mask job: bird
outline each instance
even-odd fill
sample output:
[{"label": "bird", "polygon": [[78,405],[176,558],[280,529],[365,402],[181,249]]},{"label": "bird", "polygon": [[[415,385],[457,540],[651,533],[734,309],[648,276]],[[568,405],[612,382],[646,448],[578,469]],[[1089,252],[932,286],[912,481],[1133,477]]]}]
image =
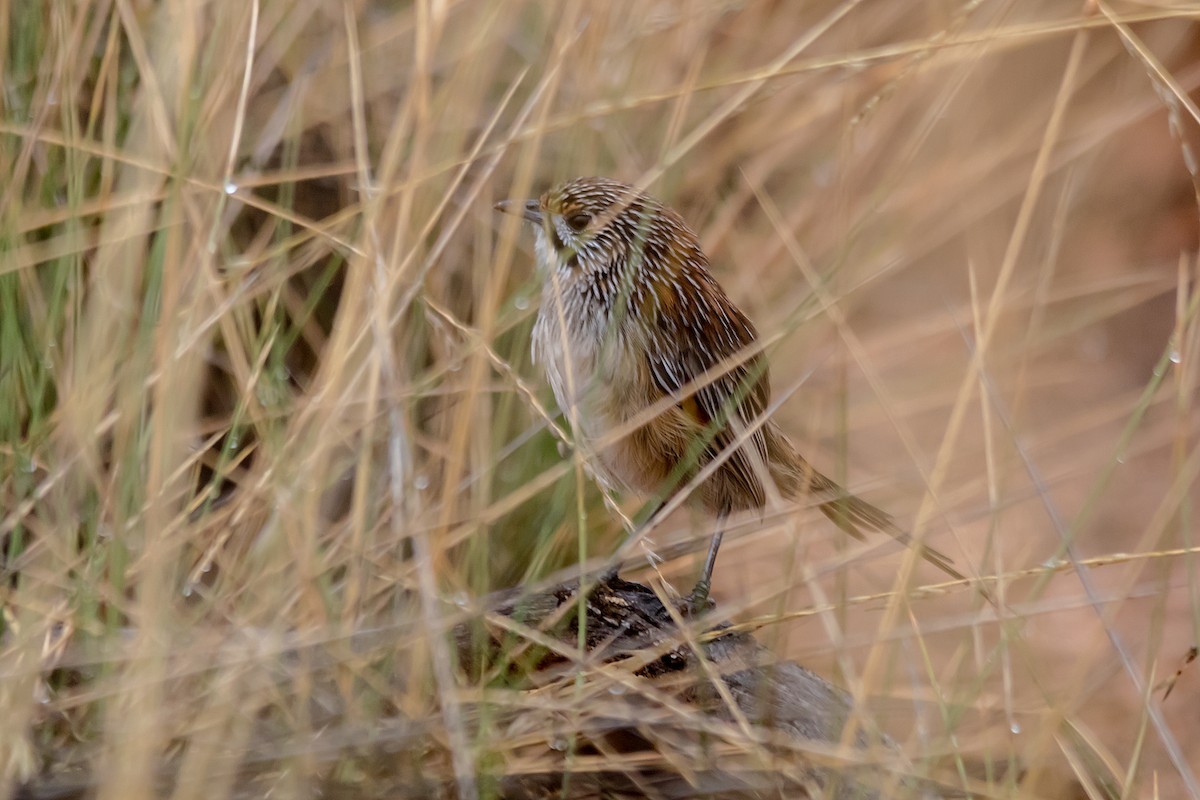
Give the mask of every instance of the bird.
[{"label": "bird", "polygon": [[[854,495],[809,464],[767,412],[771,401],[769,370],[754,324],[718,284],[696,233],[675,210],[628,183],[604,177],[577,177],[556,185],[535,199],[499,201],[494,210],[520,216],[534,228],[536,260],[543,281],[540,304],[531,339],[533,362],[543,368],[560,409],[576,427],[575,436],[587,443],[591,470],[605,487],[666,499],[702,475],[686,501],[716,520],[703,568],[687,602],[692,609],[705,606],[728,515],[765,508],[770,497],[813,502],[840,529],[861,540],[867,530],[885,533],[910,546],[914,542],[887,513]],[[920,544],[921,555],[957,580],[965,580],[945,554]]]}]

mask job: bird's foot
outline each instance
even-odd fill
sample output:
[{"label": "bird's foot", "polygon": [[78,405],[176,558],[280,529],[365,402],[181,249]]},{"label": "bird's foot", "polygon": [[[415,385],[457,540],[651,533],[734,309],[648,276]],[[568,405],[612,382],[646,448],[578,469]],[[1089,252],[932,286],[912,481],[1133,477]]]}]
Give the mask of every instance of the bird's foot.
[{"label": "bird's foot", "polygon": [[713,604],[710,598],[711,582],[708,578],[701,578],[680,605],[680,612],[683,617],[697,616],[710,608]]},{"label": "bird's foot", "polygon": [[613,566],[596,575],[594,586],[610,586],[619,579],[619,566]]}]

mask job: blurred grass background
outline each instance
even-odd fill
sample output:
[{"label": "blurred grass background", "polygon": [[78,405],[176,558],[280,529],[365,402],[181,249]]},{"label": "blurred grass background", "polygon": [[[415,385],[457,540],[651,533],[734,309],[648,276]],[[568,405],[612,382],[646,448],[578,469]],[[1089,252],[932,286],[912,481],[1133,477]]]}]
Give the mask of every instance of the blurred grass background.
[{"label": "blurred grass background", "polygon": [[[1165,702],[1161,688],[1199,637],[1196,565],[1197,208],[1194,178],[1200,6],[1185,3],[979,2],[490,2],[10,0],[1,4],[4,87],[0,132],[0,535],[3,539],[0,773],[8,789],[37,776],[80,776],[103,797],[158,797],[163,774],[179,774],[173,796],[308,796],[319,779],[374,797],[378,747],[413,786],[439,787],[472,770],[482,796],[525,752],[488,715],[462,722],[492,690],[452,679],[445,633],[473,598],[612,553],[624,528],[574,458],[558,455],[563,424],[527,351],[538,290],[528,233],[490,207],[582,173],[643,180],[699,231],[719,280],[774,342],[770,352],[781,421],[818,465],[913,526],[972,575],[992,576],[1008,607],[999,620],[964,587],[914,592],[939,576],[882,542],[847,554],[835,528],[808,514],[778,514],[738,527],[723,554],[714,591],[723,614],[755,626],[764,643],[841,683],[916,762],[993,797],[1180,797],[1197,790],[1200,677],[1186,670]],[[703,521],[679,515],[653,534],[657,546],[704,542]],[[696,557],[668,561],[662,574],[687,586]],[[381,632],[369,655],[346,642],[363,631]]]}]

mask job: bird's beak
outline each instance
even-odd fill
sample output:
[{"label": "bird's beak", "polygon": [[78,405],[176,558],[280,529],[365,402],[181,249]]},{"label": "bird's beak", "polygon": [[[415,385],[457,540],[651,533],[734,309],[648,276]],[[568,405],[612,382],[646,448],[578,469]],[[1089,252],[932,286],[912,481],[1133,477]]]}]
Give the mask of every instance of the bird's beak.
[{"label": "bird's beak", "polygon": [[526,220],[536,225],[541,224],[543,217],[539,200],[531,199],[522,201],[509,199],[500,201],[494,205],[494,209],[503,213],[522,216]]}]

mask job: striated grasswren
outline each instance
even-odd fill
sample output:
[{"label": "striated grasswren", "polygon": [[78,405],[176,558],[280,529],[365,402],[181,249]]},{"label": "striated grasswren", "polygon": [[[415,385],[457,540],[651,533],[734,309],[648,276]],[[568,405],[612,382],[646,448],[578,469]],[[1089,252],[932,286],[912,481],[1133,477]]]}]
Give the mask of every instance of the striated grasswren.
[{"label": "striated grasswren", "polygon": [[[705,603],[726,516],[733,512],[764,507],[771,495],[814,502],[841,529],[860,539],[863,529],[885,532],[906,543],[911,540],[886,513],[851,494],[808,464],[774,422],[765,416],[771,399],[767,363],[758,347],[755,327],[715,280],[697,237],[678,213],[626,183],[604,178],[586,177],[569,180],[535,199],[501,201],[496,210],[521,215],[536,229],[536,255],[545,277],[540,308],[533,332],[533,357],[545,370],[560,408],[570,417],[593,455],[592,470],[605,483],[665,499],[701,475],[688,500],[717,519],[702,575],[691,595],[693,606]],[[962,578],[943,554],[924,546],[921,555],[954,577]]]}]

